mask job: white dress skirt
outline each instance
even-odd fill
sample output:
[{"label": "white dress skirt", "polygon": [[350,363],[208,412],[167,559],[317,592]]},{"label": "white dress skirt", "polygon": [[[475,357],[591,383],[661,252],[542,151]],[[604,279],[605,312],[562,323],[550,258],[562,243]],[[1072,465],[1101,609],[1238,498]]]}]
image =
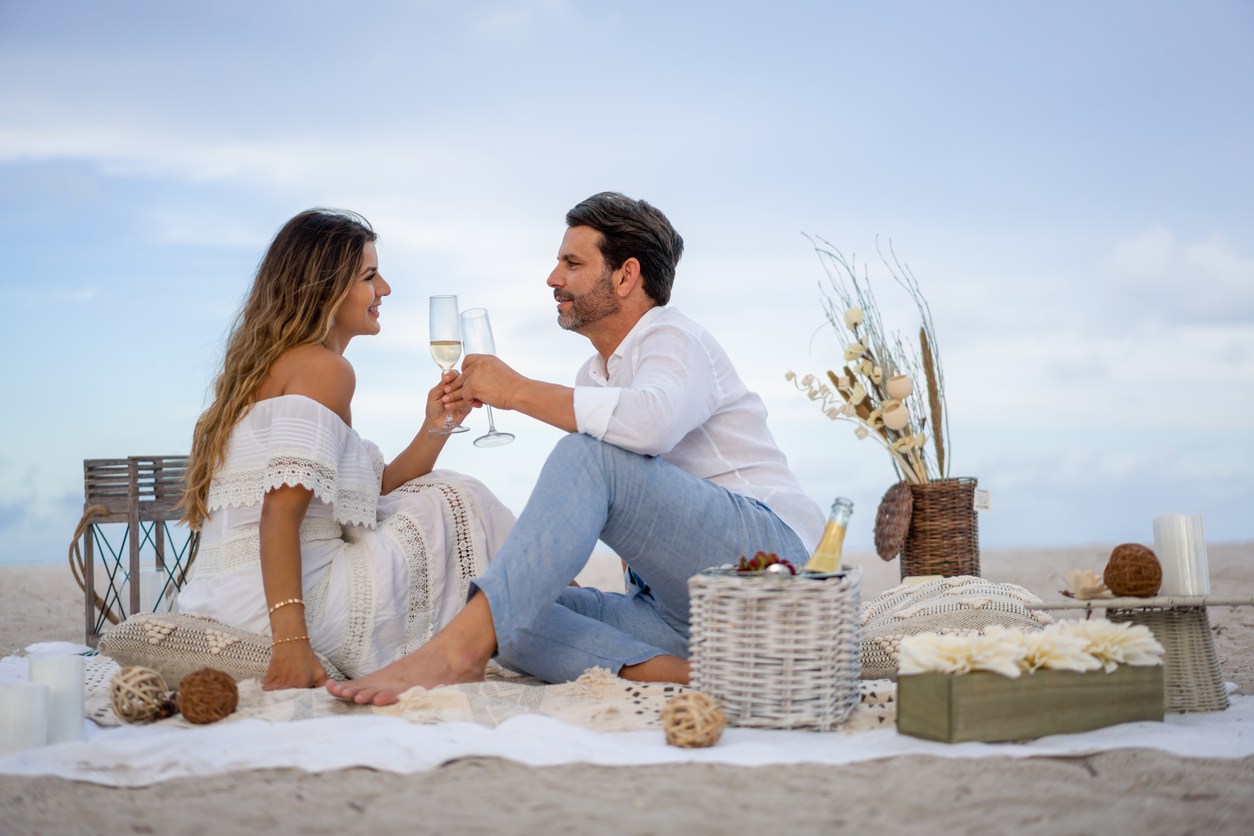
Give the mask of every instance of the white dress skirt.
[{"label": "white dress skirt", "polygon": [[436,471],[380,496],[384,460],[376,445],[363,440],[332,411],[305,396],[289,395],[257,402],[232,431],[225,460],[216,473],[208,494],[209,516],[202,526],[201,543],[191,579],[178,596],[178,610],[209,616],[231,626],[271,635],[261,573],[259,523],[265,492],[288,484],[315,492],[300,529],[303,596],[306,622],[313,649],[327,656],[345,675],[356,678],[378,669],[421,646],[465,605],[471,580],[482,574],[513,526],[515,516],[478,480],[450,471]]}]

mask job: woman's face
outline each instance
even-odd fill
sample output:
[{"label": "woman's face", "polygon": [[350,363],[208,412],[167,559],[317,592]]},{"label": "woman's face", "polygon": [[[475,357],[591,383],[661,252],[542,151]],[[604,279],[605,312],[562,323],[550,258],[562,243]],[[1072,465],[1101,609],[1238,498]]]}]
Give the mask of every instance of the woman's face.
[{"label": "woman's face", "polygon": [[363,248],[361,265],[349,293],[335,314],[335,323],[332,333],[344,345],[351,337],[362,335],[374,335],[380,333],[379,308],[383,297],[390,295],[390,287],[378,271],[378,259],[374,242],[367,242]]}]

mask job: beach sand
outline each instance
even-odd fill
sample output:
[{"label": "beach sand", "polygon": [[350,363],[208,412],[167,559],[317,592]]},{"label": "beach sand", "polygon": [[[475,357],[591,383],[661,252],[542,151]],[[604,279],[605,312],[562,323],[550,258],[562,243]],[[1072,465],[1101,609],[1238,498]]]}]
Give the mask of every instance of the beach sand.
[{"label": "beach sand", "polygon": [[[1075,758],[950,760],[913,756],[839,766],[798,765],[749,768],[715,765],[527,767],[499,759],[468,758],[422,773],[404,776],[357,768],[316,775],[293,770],[257,770],[201,779],[179,779],[140,789],[116,789],[58,779],[0,776],[0,831],[5,834],[206,833],[618,833],[817,833],[843,829],[876,833],[1050,833],[1153,834],[1254,833],[1254,760],[1187,759],[1147,750],[1126,750]],[[83,596],[66,566],[3,566],[0,577],[0,654],[11,655],[36,641],[84,640]],[[984,577],[1022,584],[1046,599],[1057,599],[1067,569],[1103,567],[1110,546],[1072,549],[988,551],[981,556]],[[1254,694],[1254,608],[1215,608],[1209,612],[1223,673],[1244,694]],[[1254,543],[1209,546],[1213,594],[1254,597]],[[864,568],[864,599],[897,584],[897,567],[865,553],[849,557]],[[607,556],[595,559],[579,580],[603,588],[622,588],[615,561]]]}]

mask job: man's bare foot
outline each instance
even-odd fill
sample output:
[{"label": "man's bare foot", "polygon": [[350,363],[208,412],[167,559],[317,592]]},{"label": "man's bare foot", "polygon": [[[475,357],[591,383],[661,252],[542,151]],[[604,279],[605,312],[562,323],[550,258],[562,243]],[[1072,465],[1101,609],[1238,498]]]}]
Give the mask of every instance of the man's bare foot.
[{"label": "man's bare foot", "polygon": [[416,685],[428,688],[458,683],[482,681],[487,663],[496,647],[495,634],[487,598],[478,592],[452,622],[416,651],[379,670],[360,678],[343,683],[327,680],[326,689],[331,695],[360,704],[387,705],[397,702],[400,694]]},{"label": "man's bare foot", "polygon": [[400,694],[415,686],[430,688],[442,685],[482,681],[486,664],[466,664],[465,660],[450,660],[441,644],[446,644],[436,637],[416,651],[379,670],[358,679],[343,682],[327,681],[326,690],[334,696],[361,704],[387,705],[397,702]]}]

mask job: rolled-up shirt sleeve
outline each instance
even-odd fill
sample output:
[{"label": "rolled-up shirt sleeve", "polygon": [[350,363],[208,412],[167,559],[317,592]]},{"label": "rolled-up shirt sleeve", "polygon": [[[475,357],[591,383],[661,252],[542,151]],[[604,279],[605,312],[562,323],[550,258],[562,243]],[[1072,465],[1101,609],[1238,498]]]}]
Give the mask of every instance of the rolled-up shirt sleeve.
[{"label": "rolled-up shirt sleeve", "polygon": [[574,387],[573,404],[578,432],[589,435],[599,440],[604,440],[611,417],[619,402],[622,389],[618,387],[605,387],[578,385]]},{"label": "rolled-up shirt sleeve", "polygon": [[660,455],[668,452],[689,433],[706,422],[721,399],[718,380],[709,354],[696,335],[675,327],[663,326],[651,329],[633,349],[636,357],[624,358],[635,369],[630,385],[620,389],[600,440],[643,455]]}]

